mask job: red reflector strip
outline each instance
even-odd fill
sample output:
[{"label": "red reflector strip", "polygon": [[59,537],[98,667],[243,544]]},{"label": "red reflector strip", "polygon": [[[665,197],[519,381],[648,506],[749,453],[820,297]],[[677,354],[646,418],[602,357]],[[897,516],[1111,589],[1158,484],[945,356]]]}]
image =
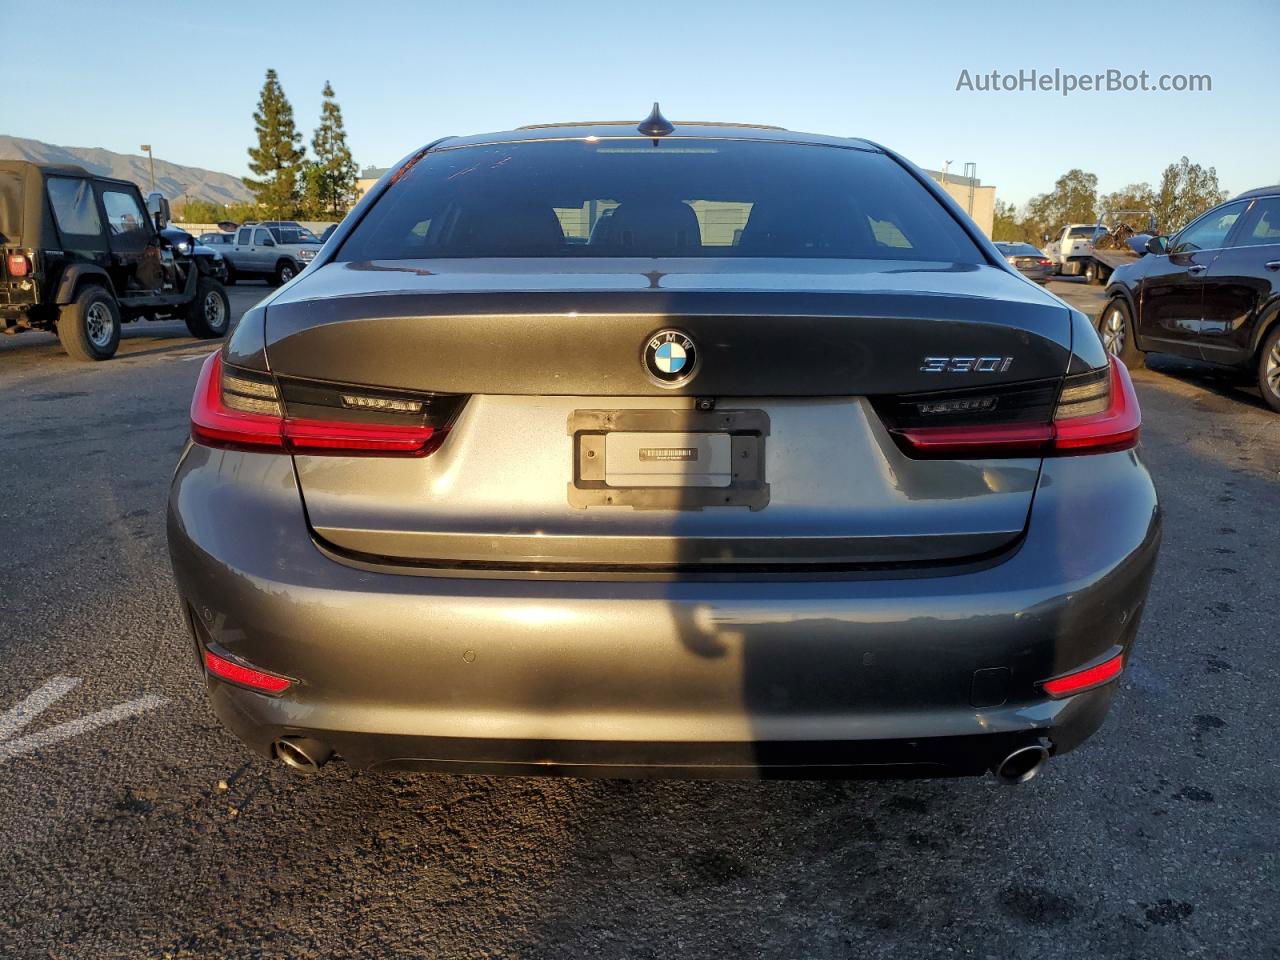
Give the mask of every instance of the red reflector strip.
[{"label": "red reflector strip", "polygon": [[430,442],[436,432],[432,426],[354,425],[348,423],[295,419],[287,419],[284,424],[284,434],[290,448],[297,452],[336,450],[418,454],[429,452]]},{"label": "red reflector strip", "polygon": [[264,692],[279,693],[291,686],[293,681],[287,678],[245,666],[219,656],[206,649],[204,653],[204,663],[209,672],[223,679]]},{"label": "red reflector strip", "polygon": [[1055,697],[1066,696],[1099,686],[1117,677],[1123,669],[1123,654],[1119,654],[1101,663],[1083,670],[1043,682],[1041,685],[1046,692]]},{"label": "red reflector strip", "polygon": [[968,451],[972,456],[987,455],[998,456],[1021,452],[1033,453],[1041,450],[1052,441],[1054,433],[1051,424],[1004,424],[998,425],[952,428],[944,427],[929,427],[900,430],[899,434],[915,450],[925,454],[950,453],[962,455]]},{"label": "red reflector strip", "polygon": [[428,425],[383,425],[291,418],[242,412],[227,408],[222,401],[222,362],[220,352],[214,352],[202,366],[191,407],[191,431],[194,442],[210,447],[267,452],[374,454],[412,456],[424,456],[434,451],[444,438],[444,432]]}]

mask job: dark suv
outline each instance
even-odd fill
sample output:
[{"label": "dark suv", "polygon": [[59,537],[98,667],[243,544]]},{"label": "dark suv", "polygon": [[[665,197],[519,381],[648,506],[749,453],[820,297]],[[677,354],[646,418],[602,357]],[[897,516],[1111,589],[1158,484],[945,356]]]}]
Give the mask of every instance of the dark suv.
[{"label": "dark suv", "polygon": [[216,278],[213,257],[201,257],[188,234],[167,229],[168,203],[156,193],[144,201],[135,183],[95,176],[79,166],[34,164],[26,161],[0,161],[0,329],[9,334],[32,328],[56,332],[66,352],[77,360],[103,360],[115,355],[123,321],[182,317],[194,337],[211,338],[226,334],[230,316],[228,297]]},{"label": "dark suv", "polygon": [[1142,363],[1144,352],[1162,352],[1244,369],[1256,377],[1264,401],[1280,412],[1280,189],[1279,185],[1249,191],[1208,211],[1172,237],[1157,236],[1148,241],[1146,257],[1114,270],[1107,293],[1110,300],[1101,315],[1100,328],[1107,348],[1131,367]]}]

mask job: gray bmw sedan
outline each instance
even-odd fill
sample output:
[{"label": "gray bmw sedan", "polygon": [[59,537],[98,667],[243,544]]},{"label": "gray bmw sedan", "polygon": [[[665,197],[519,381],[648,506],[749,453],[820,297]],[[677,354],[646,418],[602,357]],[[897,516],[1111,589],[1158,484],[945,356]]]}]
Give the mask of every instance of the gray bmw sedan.
[{"label": "gray bmw sedan", "polygon": [[543,126],[431,143],[393,168],[348,216],[307,270],[249,311],[201,372],[167,514],[171,556],[198,663],[215,713],[253,751],[309,772],[336,756],[353,765],[465,772],[626,776],[927,776],[991,772],[1008,783],[1027,779],[1100,727],[1135,641],[1161,536],[1157,496],[1137,452],[1140,412],[1126,368],[1106,353],[1089,319],[1017,273],[933,181],[899,155],[867,141],[740,125],[670,123],[656,112],[643,122]]}]

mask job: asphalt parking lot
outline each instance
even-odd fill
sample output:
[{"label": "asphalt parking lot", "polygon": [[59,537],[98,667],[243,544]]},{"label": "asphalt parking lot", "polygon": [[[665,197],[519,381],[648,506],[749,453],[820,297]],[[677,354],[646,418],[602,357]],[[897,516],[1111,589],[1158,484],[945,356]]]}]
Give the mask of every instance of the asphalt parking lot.
[{"label": "asphalt parking lot", "polygon": [[[47,334],[0,339],[0,558],[0,958],[424,956],[429,957],[1177,957],[1280,957],[1280,764],[1276,760],[1280,673],[1275,622],[1280,603],[1280,421],[1247,385],[1201,365],[1156,356],[1135,378],[1145,414],[1143,451],[1166,508],[1165,542],[1137,651],[1104,731],[1023,788],[1003,788],[988,780],[866,783],[583,781],[354,773],[337,763],[309,780],[249,756],[207,709],[171,584],[163,530],[168,480],[187,431],[187,407],[200,360],[213,348],[173,323],[128,325],[117,359],[97,365],[73,364]],[[1050,288],[1096,314],[1099,290],[1064,280]],[[256,284],[231,288],[235,316],[267,291]]]}]

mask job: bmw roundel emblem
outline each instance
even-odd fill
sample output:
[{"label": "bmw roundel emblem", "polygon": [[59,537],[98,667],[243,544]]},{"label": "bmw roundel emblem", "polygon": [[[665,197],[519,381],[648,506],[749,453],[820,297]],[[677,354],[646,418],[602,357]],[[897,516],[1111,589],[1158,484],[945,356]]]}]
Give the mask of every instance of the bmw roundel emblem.
[{"label": "bmw roundel emblem", "polygon": [[697,349],[692,339],[678,330],[664,329],[656,333],[646,341],[643,352],[643,362],[650,377],[662,386],[676,386],[688,381],[696,371],[698,358]]}]

